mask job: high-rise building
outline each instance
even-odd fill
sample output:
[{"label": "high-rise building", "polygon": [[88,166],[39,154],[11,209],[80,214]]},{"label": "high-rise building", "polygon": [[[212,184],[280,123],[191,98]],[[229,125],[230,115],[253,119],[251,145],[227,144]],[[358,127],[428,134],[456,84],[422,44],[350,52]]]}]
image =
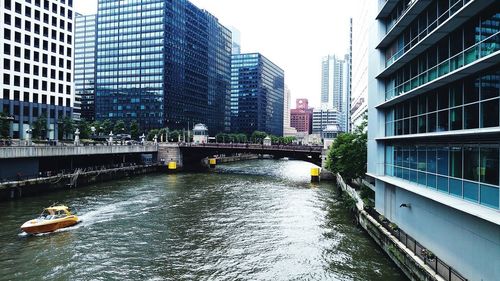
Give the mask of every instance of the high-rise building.
[{"label": "high-rise building", "polygon": [[351,90],[352,94],[352,100],[350,109],[351,115],[351,128],[353,129],[361,125],[368,113],[368,57],[369,51],[368,40],[369,34],[368,34],[370,26],[373,22],[369,15],[374,14],[378,2],[370,0],[360,0],[359,9],[353,18],[352,31],[352,86]]},{"label": "high-rise building", "polygon": [[232,26],[229,28],[232,34],[232,54],[240,54],[241,52],[241,35],[240,31],[236,28]]},{"label": "high-rise building", "polygon": [[312,131],[313,115],[313,108],[309,108],[308,103],[308,99],[296,99],[296,108],[291,110],[291,126],[297,130],[297,132],[304,132],[310,135]]},{"label": "high-rise building", "polygon": [[348,123],[347,112],[348,99],[349,63],[349,56],[347,53],[342,59],[334,55],[324,57],[322,61],[322,74],[321,97],[321,108],[325,110],[335,109],[339,114],[339,118],[341,130],[345,132],[348,128],[347,121]]},{"label": "high-rise building", "polygon": [[96,119],[126,120],[138,120],[142,129],[158,128],[167,126],[171,129],[186,129],[197,123],[205,123],[212,134],[228,129],[230,125],[229,107],[230,95],[231,32],[219,23],[217,19],[205,10],[201,10],[187,0],[172,1],[160,0],[127,1],[115,0],[99,0],[98,8],[97,33],[96,96],[95,98]]},{"label": "high-rise building", "polygon": [[27,132],[38,118],[42,116],[46,118],[47,122],[46,136],[38,136],[44,138],[56,139],[59,133],[58,121],[65,117],[72,118],[75,99],[73,85],[73,1],[58,1],[54,0],[38,1],[16,1],[7,0],[1,1],[0,14],[0,28],[2,36],[0,40],[0,52],[2,56],[0,71],[1,82],[0,103],[0,111],[12,118],[10,125],[10,137],[23,139],[27,137]]},{"label": "high-rise building", "polygon": [[285,85],[284,105],[283,124],[283,135],[286,136],[294,136],[297,131],[295,128],[291,127],[291,92],[289,88]]},{"label": "high-rise building", "polygon": [[493,0],[471,1],[407,1],[379,1],[379,10],[366,18],[377,19],[370,30],[369,83],[368,174],[375,179],[375,209],[468,280],[500,280],[500,188],[500,146],[499,142],[500,126],[500,4]]},{"label": "high-rise building", "polygon": [[278,136],[283,136],[284,96],[284,71],[264,56],[258,53],[233,55],[232,60],[231,87],[231,126],[233,132],[250,133],[256,131],[263,131]]},{"label": "high-rise building", "polygon": [[353,42],[353,20],[351,17],[349,20],[349,47],[348,54],[346,54],[347,68],[348,68],[347,73],[347,88],[345,98],[345,106],[344,113],[345,111],[344,118],[347,120],[344,120],[346,128],[346,132],[350,132],[352,129],[351,111],[352,103],[352,79],[353,75],[352,70]]},{"label": "high-rise building", "polygon": [[75,55],[74,77],[75,85],[75,93],[81,102],[81,118],[82,118],[88,121],[93,121],[95,117],[95,105],[94,101],[95,93],[95,63],[96,41],[96,15],[82,15],[77,13],[75,21],[75,45],[74,43]]}]

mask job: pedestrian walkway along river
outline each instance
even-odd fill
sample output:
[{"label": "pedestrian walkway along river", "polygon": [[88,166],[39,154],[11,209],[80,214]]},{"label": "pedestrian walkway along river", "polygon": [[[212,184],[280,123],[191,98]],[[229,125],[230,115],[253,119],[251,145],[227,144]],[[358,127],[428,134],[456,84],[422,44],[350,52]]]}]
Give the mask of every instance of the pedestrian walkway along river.
[{"label": "pedestrian walkway along river", "polygon": [[[254,160],[218,166],[216,170],[208,173],[164,174],[149,175],[46,194],[41,196],[0,203],[0,280],[239,280],[371,280],[398,281],[407,279],[366,234],[352,223],[352,218],[339,201],[336,189],[331,182],[310,183],[309,172],[311,164],[299,161]],[[83,222],[76,226],[46,235],[28,236],[21,233],[19,226],[39,213],[43,208],[55,202],[67,204],[77,209]]]}]

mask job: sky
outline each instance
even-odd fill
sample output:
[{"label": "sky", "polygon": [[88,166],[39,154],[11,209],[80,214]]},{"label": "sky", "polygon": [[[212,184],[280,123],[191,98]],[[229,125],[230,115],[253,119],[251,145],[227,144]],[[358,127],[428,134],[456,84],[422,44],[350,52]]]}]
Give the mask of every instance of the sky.
[{"label": "sky", "polygon": [[[285,83],[292,93],[292,108],[295,108],[295,98],[308,98],[312,106],[319,107],[320,103],[321,83],[321,58],[329,54],[334,54],[342,56],[348,52],[348,40],[349,18],[355,13],[359,0],[229,0],[190,0],[198,7],[206,10],[218,18],[221,23],[227,27],[232,26],[240,31],[242,52],[259,52],[279,66],[285,71]],[[97,0],[74,0],[76,12],[84,14],[97,13]]]}]

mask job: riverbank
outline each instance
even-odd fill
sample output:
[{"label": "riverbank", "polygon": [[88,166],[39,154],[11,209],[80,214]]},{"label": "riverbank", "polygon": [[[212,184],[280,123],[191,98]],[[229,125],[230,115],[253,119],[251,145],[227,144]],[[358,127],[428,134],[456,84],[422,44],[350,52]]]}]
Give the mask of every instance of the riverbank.
[{"label": "riverbank", "polygon": [[337,174],[337,184],[341,190],[347,194],[356,202],[355,207],[355,213],[356,219],[359,224],[405,274],[411,280],[437,281],[454,280],[466,280],[457,272],[433,254],[431,250],[427,249],[417,241],[408,235],[396,225],[377,213],[375,209],[364,205],[364,202],[356,190],[344,182],[343,178]]},{"label": "riverbank", "polygon": [[121,167],[106,169],[88,171],[81,169],[76,170],[75,173],[67,174],[63,174],[47,177],[30,179],[18,181],[5,182],[0,184],[0,201],[12,200],[28,196],[32,196],[55,190],[79,187],[95,183],[103,182],[134,176],[158,172],[159,170],[159,165],[135,165],[133,166]]}]

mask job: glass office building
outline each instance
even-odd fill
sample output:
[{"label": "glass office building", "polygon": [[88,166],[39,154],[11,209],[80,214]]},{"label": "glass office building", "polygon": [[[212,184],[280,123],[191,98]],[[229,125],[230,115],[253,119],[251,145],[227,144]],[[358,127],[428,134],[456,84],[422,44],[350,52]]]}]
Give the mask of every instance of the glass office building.
[{"label": "glass office building", "polygon": [[75,65],[74,69],[75,95],[80,99],[81,105],[81,118],[91,122],[95,117],[95,106],[94,102],[95,90],[95,48],[96,44],[95,40],[96,28],[96,15],[86,15],[76,14],[75,25]]},{"label": "glass office building", "polygon": [[[368,174],[375,179],[376,209],[435,253],[470,280],[498,280],[500,276],[491,261],[500,259],[500,188],[499,184],[500,136],[500,8],[497,1],[444,0],[424,1],[403,0],[393,1],[380,1],[375,23],[370,32],[370,46],[377,49],[370,55],[369,72],[369,117]],[[398,207],[404,203],[411,203],[411,210]]]},{"label": "glass office building", "polygon": [[251,53],[249,54],[243,54],[233,55],[232,59],[231,82],[231,128],[233,132],[245,133],[250,134],[255,131],[261,131],[278,136],[283,136],[284,94],[284,71],[261,54],[257,53]]},{"label": "glass office building", "polygon": [[207,12],[198,8],[188,1],[145,0],[139,1],[99,0],[98,12],[96,84],[96,119],[127,120],[138,120],[142,129],[168,127],[172,129],[186,129],[196,123],[205,123],[212,134],[229,127],[229,115],[228,111],[230,92],[231,32],[220,24],[216,18]]}]

